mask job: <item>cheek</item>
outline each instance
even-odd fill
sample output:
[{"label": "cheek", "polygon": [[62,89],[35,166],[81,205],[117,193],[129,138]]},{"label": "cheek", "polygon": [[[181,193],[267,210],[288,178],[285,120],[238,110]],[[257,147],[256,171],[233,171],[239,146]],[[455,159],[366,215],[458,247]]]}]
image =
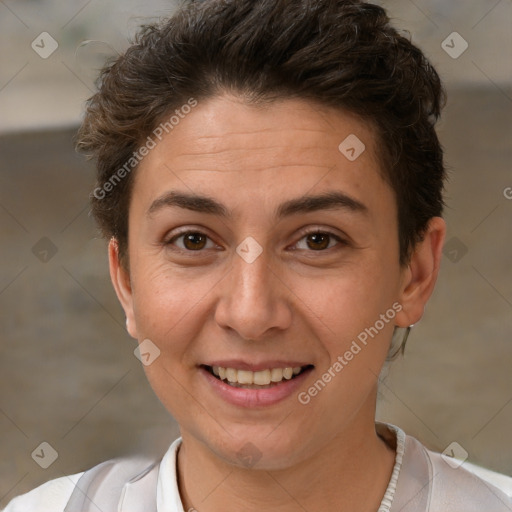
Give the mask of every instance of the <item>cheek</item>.
[{"label": "cheek", "polygon": [[207,291],[198,280],[197,286],[191,286],[190,280],[183,279],[172,273],[161,264],[152,268],[140,269],[134,280],[134,312],[140,341],[150,339],[160,350],[159,356],[151,364],[143,367],[147,378],[153,390],[162,403],[180,423],[187,420],[180,416],[180,412],[189,410],[191,400],[187,391],[189,387],[190,371],[194,365],[193,340],[198,339],[198,333],[202,322],[201,313],[202,304],[201,300]]},{"label": "cheek", "polygon": [[149,338],[159,347],[165,359],[182,360],[181,353],[190,352],[189,357],[193,356],[190,344],[194,340],[199,338],[201,327],[207,320],[208,299],[218,280],[218,276],[200,272],[196,269],[170,269],[167,263],[160,263],[140,269],[134,275],[134,311],[139,339]]},{"label": "cheek", "polygon": [[183,292],[180,283],[158,267],[152,269],[147,268],[134,273],[133,287],[134,311],[139,337],[151,337],[160,347],[166,334],[171,337],[173,329],[180,324],[178,320],[186,315],[187,310],[190,310],[191,297]]},{"label": "cheek", "polygon": [[317,293],[316,308],[318,317],[332,329],[334,335],[339,335],[345,338],[354,336],[362,329],[375,322],[392,304],[394,295],[393,291],[396,286],[392,278],[392,271],[381,268],[378,262],[369,262],[369,264],[351,268],[341,274],[338,278],[330,280],[328,286],[323,289],[321,293]]},{"label": "cheek", "polygon": [[318,401],[316,406],[330,408],[343,403],[348,411],[355,410],[364,398],[373,389],[387,354],[394,326],[394,319],[396,312],[392,307],[394,302],[393,287],[393,279],[386,276],[382,269],[377,266],[352,270],[354,271],[330,281],[326,293],[318,294],[312,317],[317,317],[315,332],[329,359],[323,359],[318,371],[318,378],[330,383],[322,394],[324,398]]},{"label": "cheek", "polygon": [[384,362],[389,349],[389,343],[393,332],[395,311],[392,307],[395,300],[392,268],[387,270],[387,274],[379,265],[377,260],[367,267],[354,268],[345,275],[331,281],[326,293],[318,295],[316,311],[321,322],[317,323],[322,333],[321,342],[327,353],[329,361],[324,363],[318,373],[327,372],[336,360],[343,366],[338,366],[338,371],[331,369],[339,378],[333,378],[333,384],[325,395],[326,403],[337,402],[342,395],[345,400],[351,401],[347,394],[349,390],[355,405],[360,398],[371,390]]}]

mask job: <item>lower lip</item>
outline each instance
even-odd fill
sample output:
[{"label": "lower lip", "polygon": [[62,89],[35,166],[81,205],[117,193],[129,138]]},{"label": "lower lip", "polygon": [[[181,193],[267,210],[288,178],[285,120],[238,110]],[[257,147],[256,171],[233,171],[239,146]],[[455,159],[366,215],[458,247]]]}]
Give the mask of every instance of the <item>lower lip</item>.
[{"label": "lower lip", "polygon": [[234,387],[227,384],[214,376],[204,367],[200,367],[200,372],[206,379],[216,393],[227,402],[240,407],[253,408],[268,406],[275,404],[294,394],[312,370],[314,368],[308,368],[292,379],[283,381],[269,388],[259,389],[251,389]]}]

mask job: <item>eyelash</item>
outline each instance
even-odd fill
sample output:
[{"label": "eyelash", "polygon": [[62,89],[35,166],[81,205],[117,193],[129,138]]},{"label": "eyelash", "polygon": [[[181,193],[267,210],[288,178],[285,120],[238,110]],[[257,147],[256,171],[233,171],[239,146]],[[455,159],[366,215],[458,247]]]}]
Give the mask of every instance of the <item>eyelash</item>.
[{"label": "eyelash", "polygon": [[[338,242],[337,246],[344,246],[348,245],[348,242],[337,235],[329,231],[325,230],[315,229],[311,229],[311,230],[304,232],[300,238],[297,243],[305,238],[310,235],[315,234],[319,234],[326,235],[332,238]],[[178,239],[188,234],[198,234],[204,236],[209,240],[212,240],[209,236],[202,232],[198,230],[192,230],[188,229],[178,233],[168,240],[164,242],[164,246],[171,246]],[[204,252],[204,249],[200,249],[195,251],[193,250],[180,248],[176,249],[179,252],[191,254],[196,253],[200,253]],[[332,249],[336,249],[336,246],[328,248],[317,250],[318,251],[304,249],[310,252],[327,252]]]}]

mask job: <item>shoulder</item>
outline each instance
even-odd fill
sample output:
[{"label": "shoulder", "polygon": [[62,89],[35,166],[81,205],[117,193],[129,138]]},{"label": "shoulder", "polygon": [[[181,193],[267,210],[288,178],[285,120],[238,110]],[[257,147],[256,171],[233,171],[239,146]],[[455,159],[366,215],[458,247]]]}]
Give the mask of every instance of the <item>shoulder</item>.
[{"label": "shoulder", "polygon": [[425,448],[432,465],[432,489],[433,497],[441,503],[446,503],[448,499],[454,503],[463,504],[467,507],[471,506],[470,510],[480,511],[483,507],[490,510],[503,511],[512,511],[512,497],[507,494],[512,488],[512,478],[476,465],[460,461],[429,450]]},{"label": "shoulder", "polygon": [[11,500],[2,512],[56,512],[63,511],[78,481],[83,474],[83,472],[71,475],[62,477],[49,481],[30,491]]},{"label": "shoulder", "polygon": [[414,437],[407,434],[396,425],[379,423],[377,429],[380,435],[392,446],[396,449],[396,457],[392,475],[383,503],[386,507],[382,509],[393,512],[445,512],[449,510],[469,512],[479,512],[486,510],[497,512],[512,512],[512,478],[457,458],[457,451],[467,455],[454,444],[449,456],[430,450]]},{"label": "shoulder", "polygon": [[428,474],[429,490],[428,503],[432,512],[442,511],[456,507],[467,512],[479,512],[483,510],[492,510],[496,512],[510,512],[512,508],[512,497],[506,492],[512,492],[512,478],[461,460],[429,450],[414,438],[407,436],[407,446],[416,448],[415,453],[422,452],[425,457]]},{"label": "shoulder", "polygon": [[94,509],[105,510],[113,510],[126,503],[136,501],[143,509],[147,502],[153,502],[156,497],[156,482],[158,477],[159,461],[141,457],[135,457],[112,459],[101,463],[82,473],[63,477],[50,481],[12,500],[3,512],[58,512],[90,510],[90,503],[94,503]]},{"label": "shoulder", "polygon": [[178,438],[171,445],[162,459],[139,455],[108,460],[97,465],[84,472],[52,480],[12,500],[2,512],[58,512],[88,510],[87,503],[92,501],[96,505],[105,505],[104,510],[123,509],[123,504],[131,510],[146,509],[148,504],[155,504],[156,511],[157,486],[160,476],[160,469],[164,461],[166,481],[173,482],[167,493],[167,500],[175,501],[179,495],[177,489],[175,465],[176,451],[182,439]]},{"label": "shoulder", "polygon": [[472,463],[467,462],[462,466],[467,470],[474,474],[478,477],[488,482],[504,492],[508,495],[512,497],[512,476],[507,475],[490,470],[489,469]]}]

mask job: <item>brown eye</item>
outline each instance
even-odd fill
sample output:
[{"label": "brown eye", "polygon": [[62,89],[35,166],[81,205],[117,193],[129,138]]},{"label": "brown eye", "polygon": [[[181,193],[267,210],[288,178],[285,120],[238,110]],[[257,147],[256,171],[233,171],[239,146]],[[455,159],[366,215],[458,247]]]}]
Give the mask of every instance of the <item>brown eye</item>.
[{"label": "brown eye", "polygon": [[[347,243],[341,238],[333,233],[316,230],[304,234],[304,235],[297,244],[299,249],[320,252],[339,246],[347,245]],[[306,240],[306,243],[302,245],[302,247],[299,246],[302,240]],[[331,244],[334,240],[338,243]]]},{"label": "brown eye", "polygon": [[184,245],[187,249],[194,250],[202,249],[205,246],[207,237],[199,233],[189,233],[184,235]]},{"label": "brown eye", "polygon": [[209,237],[203,233],[199,232],[191,231],[186,232],[182,233],[175,236],[168,241],[165,245],[174,245],[175,241],[182,239],[182,245],[177,245],[178,249],[185,251],[196,252],[200,251],[205,248]]},{"label": "brown eye", "polygon": [[307,236],[308,241],[313,243],[308,243],[308,247],[312,249],[324,249],[328,247],[329,243],[330,235],[323,233],[312,233]]}]

